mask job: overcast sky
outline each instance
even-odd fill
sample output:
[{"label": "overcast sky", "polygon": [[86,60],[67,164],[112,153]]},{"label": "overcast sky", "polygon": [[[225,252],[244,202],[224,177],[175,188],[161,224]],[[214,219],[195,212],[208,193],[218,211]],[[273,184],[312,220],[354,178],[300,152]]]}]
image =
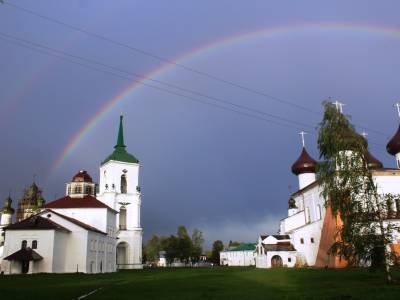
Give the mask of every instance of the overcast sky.
[{"label": "overcast sky", "polygon": [[[274,35],[262,34],[201,53],[179,63],[184,66],[171,65],[151,78],[199,93],[178,92],[212,104],[219,103],[209,98],[201,98],[198,93],[236,104],[223,106],[243,113],[226,110],[146,86],[136,89],[122,99],[100,119],[58,168],[52,168],[70,141],[101,108],[134,82],[102,71],[111,69],[100,66],[95,70],[49,55],[35,51],[25,43],[16,45],[15,38],[35,43],[145,76],[166,62],[33,15],[13,6],[0,4],[0,196],[3,200],[10,190],[15,204],[35,174],[47,202],[64,195],[64,186],[79,169],[86,169],[97,182],[99,163],[112,152],[116,140],[118,117],[121,112],[125,115],[125,140],[128,148],[142,163],[140,178],[143,193],[142,220],[146,239],[153,234],[171,234],[181,224],[204,231],[208,245],[214,239],[256,241],[258,234],[276,232],[279,219],[286,217],[288,196],[298,188],[297,178],[290,172],[291,165],[299,155],[301,148],[298,132],[303,129],[310,132],[306,138],[307,148],[314,158],[318,158],[315,129],[321,118],[321,102],[328,97],[346,103],[344,110],[358,126],[366,127],[372,146],[370,151],[388,167],[394,167],[396,161],[385,152],[385,145],[398,126],[398,119],[392,103],[400,99],[400,34],[400,1],[183,1],[108,1],[104,0],[34,1],[4,0],[42,15],[172,61],[177,57],[227,38],[264,29],[288,28]],[[284,127],[270,122],[271,117],[239,108],[244,106],[289,120]],[[248,89],[235,87],[227,82],[234,83]],[[275,99],[295,103],[289,105]]]}]

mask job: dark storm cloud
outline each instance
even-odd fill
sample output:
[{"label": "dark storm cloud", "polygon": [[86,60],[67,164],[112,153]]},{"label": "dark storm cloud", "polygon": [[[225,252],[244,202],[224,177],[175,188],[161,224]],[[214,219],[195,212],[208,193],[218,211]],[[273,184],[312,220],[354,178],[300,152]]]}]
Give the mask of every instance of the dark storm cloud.
[{"label": "dark storm cloud", "polygon": [[[181,224],[204,230],[208,244],[214,239],[256,241],[258,232],[276,232],[278,219],[285,217],[288,195],[297,188],[297,179],[290,172],[290,165],[298,156],[300,149],[298,129],[281,127],[144,87],[137,90],[118,105],[92,130],[57,172],[50,172],[51,166],[71,139],[101,106],[127,86],[128,81],[15,46],[0,39],[0,133],[1,137],[0,176],[0,195],[3,199],[11,189],[16,202],[23,188],[32,181],[35,173],[48,201],[64,194],[64,185],[78,169],[87,169],[96,179],[100,161],[110,153],[115,142],[119,111],[125,115],[127,149],[141,159],[143,166],[140,179],[143,192],[142,222],[146,238],[153,234],[170,234]],[[398,123],[392,104],[400,95],[398,78],[400,37],[347,30],[290,33],[267,39],[258,39],[232,45],[185,62],[188,66],[321,112],[321,101],[331,96],[346,103],[345,111],[353,116],[353,121],[385,134],[370,133],[372,152],[388,166],[394,166],[394,160],[383,150],[387,139],[394,131]],[[159,1],[49,1],[19,1],[14,3],[62,21],[137,47],[166,58],[173,58],[221,38],[264,28],[300,24],[343,23],[396,28],[400,28],[398,16],[400,5],[397,1],[336,1],[332,3],[317,1]],[[0,32],[41,43],[74,54],[101,61],[110,65],[144,74],[159,66],[162,62],[55,24],[0,4]],[[183,70],[177,67],[171,68],[156,78],[196,91],[280,116],[294,121],[316,126],[321,117]],[[309,151],[316,159],[315,135],[308,134],[307,141]]]}]

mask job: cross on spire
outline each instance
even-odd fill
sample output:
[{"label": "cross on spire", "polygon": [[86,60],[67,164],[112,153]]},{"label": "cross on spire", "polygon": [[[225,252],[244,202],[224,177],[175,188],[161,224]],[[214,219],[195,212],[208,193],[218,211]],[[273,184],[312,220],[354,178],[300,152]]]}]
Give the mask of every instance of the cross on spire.
[{"label": "cross on spire", "polygon": [[305,136],[307,133],[308,132],[302,131],[298,134],[301,135],[302,145],[304,149],[305,146]]},{"label": "cross on spire", "polygon": [[394,105],[394,107],[398,108],[397,109],[398,115],[400,119],[400,102],[396,102]]},{"label": "cross on spire", "polygon": [[336,101],[331,104],[335,105],[338,112],[343,113],[343,107],[345,104],[340,102],[336,100]]}]

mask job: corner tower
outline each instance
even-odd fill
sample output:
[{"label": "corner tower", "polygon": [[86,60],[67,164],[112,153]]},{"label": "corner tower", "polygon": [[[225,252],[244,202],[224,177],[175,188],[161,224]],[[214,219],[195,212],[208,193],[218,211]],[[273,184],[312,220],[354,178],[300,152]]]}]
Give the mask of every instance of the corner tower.
[{"label": "corner tower", "polygon": [[116,252],[117,254],[117,264],[119,269],[125,269],[142,268],[142,231],[140,219],[141,201],[141,196],[139,184],[139,171],[140,167],[139,160],[133,155],[126,151],[126,146],[124,142],[123,121],[123,117],[121,114],[116,145],[114,147],[114,151],[101,163],[100,170],[100,178],[98,199],[110,207],[119,212],[119,218],[117,218],[118,240]]}]

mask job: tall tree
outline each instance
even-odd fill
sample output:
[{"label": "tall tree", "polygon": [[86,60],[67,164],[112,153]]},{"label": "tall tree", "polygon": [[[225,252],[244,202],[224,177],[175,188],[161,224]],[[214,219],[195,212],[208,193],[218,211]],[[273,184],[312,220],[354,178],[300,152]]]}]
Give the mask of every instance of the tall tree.
[{"label": "tall tree", "polygon": [[147,243],[145,249],[146,257],[147,261],[152,262],[156,262],[159,258],[159,253],[162,249],[161,244],[161,238],[156,235],[153,235],[149,241]]},{"label": "tall tree", "polygon": [[203,251],[203,247],[204,241],[203,235],[201,231],[197,229],[194,229],[192,235],[192,245],[191,258],[192,262],[198,262]]},{"label": "tall tree", "polygon": [[190,237],[185,226],[182,225],[178,227],[177,231],[177,235],[179,252],[178,257],[181,261],[186,263],[189,261],[192,250],[192,242]]},{"label": "tall tree", "polygon": [[172,235],[167,238],[163,239],[161,244],[162,248],[166,253],[165,252],[166,259],[168,264],[171,264],[175,259],[179,257],[179,242],[178,238],[173,235]]},{"label": "tall tree", "polygon": [[211,260],[214,264],[219,265],[220,263],[220,252],[223,251],[224,247],[223,241],[219,240],[214,241],[212,248],[211,259]]},{"label": "tall tree", "polygon": [[335,242],[330,249],[330,253],[343,257],[351,264],[356,265],[372,260],[372,264],[376,265],[377,259],[385,268],[387,282],[391,283],[390,264],[390,245],[395,227],[394,223],[388,221],[388,204],[394,196],[390,195],[379,195],[372,173],[368,166],[368,159],[369,155],[367,141],[355,131],[354,127],[338,108],[328,102],[324,102],[324,116],[320,126],[318,141],[320,156],[323,160],[318,166],[318,177],[321,183],[322,190],[321,194],[326,200],[326,206],[330,207],[333,213],[342,223],[337,229]]}]

